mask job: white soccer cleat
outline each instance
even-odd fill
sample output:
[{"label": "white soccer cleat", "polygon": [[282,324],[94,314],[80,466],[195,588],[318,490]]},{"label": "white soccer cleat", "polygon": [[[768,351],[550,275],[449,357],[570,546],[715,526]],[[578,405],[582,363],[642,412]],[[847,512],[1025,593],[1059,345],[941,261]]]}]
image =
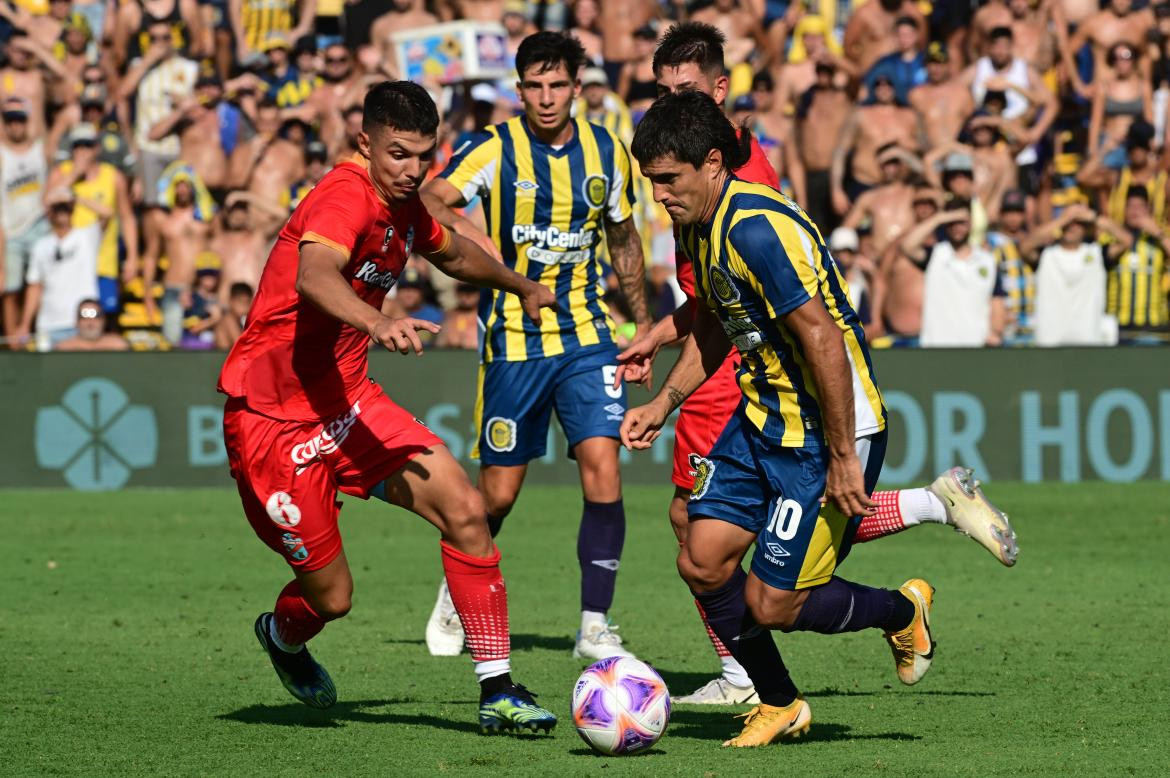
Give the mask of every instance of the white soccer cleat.
[{"label": "white soccer cleat", "polygon": [[465,634],[459,617],[452,602],[445,577],[440,584],[437,600],[427,623],[425,637],[428,650],[432,656],[457,656],[462,652],[465,641]]},{"label": "white soccer cleat", "polygon": [[952,525],[957,531],[974,539],[988,550],[1005,566],[1014,566],[1019,552],[1015,534],[1005,513],[994,506],[983,493],[980,482],[974,478],[974,471],[968,468],[954,467],[940,475],[927,489],[943,503],[948,524]]},{"label": "white soccer cleat", "polygon": [[754,686],[742,687],[733,684],[724,677],[720,676],[710,681],[692,693],[687,695],[672,698],[672,703],[679,704],[714,705],[758,705],[760,701]]},{"label": "white soccer cleat", "polygon": [[603,622],[593,622],[583,631],[578,631],[573,656],[578,659],[586,659],[592,662],[611,657],[635,657],[633,653],[623,647],[621,638],[617,633],[618,626]]}]

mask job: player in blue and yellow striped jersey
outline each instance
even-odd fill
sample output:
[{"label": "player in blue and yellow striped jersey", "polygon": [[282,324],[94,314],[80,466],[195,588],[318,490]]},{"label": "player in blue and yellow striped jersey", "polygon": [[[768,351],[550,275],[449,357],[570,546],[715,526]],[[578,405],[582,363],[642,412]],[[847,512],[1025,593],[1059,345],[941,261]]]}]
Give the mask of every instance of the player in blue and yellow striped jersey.
[{"label": "player in blue and yellow striped jersey", "polygon": [[1164,342],[1170,339],[1170,272],[1167,266],[1167,248],[1170,244],[1170,236],[1154,213],[1147,188],[1139,184],[1129,188],[1124,208],[1124,225],[1134,237],[1133,245],[1119,257],[1109,269],[1107,279],[1106,311],[1116,317],[1124,340],[1138,342]]},{"label": "player in blue and yellow striped jersey", "polygon": [[[570,115],[581,88],[577,73],[586,59],[580,43],[564,33],[542,32],[526,37],[517,50],[518,91],[524,106],[524,115],[491,127],[459,148],[447,169],[423,188],[422,197],[431,213],[456,232],[470,238],[519,273],[549,286],[559,303],[537,326],[525,318],[515,295],[484,291],[479,308],[483,337],[476,415],[478,430],[475,451],[481,463],[479,482],[495,534],[517,498],[529,461],[545,454],[551,412],[556,412],[580,471],[584,504],[577,549],[581,572],[582,623],[574,655],[590,659],[630,655],[607,622],[626,529],[618,462],[618,433],[626,405],[625,388],[612,386],[617,369],[613,324],[603,297],[605,289],[598,249],[604,233],[611,263],[639,328],[648,328],[642,247],[632,217],[631,163],[626,148],[613,132]],[[426,635],[431,653],[459,653],[463,635],[441,589]],[[450,209],[482,197],[487,235]]]},{"label": "player in blue and yellow striped jersey", "polygon": [[[740,181],[731,173],[749,157],[750,133],[738,134],[713,100],[695,91],[661,97],[642,118],[632,148],[655,193],[680,228],[679,245],[693,265],[698,305],[681,357],[654,401],[628,411],[620,433],[630,448],[649,448],[672,411],[720,366],[732,344],[742,356],[738,379],[743,401],[708,455],[695,463],[696,477],[689,505],[690,527],[677,564],[714,630],[752,677],[761,702],[747,718],[742,733],[724,745],[753,747],[804,734],[811,723],[811,712],[790,677],[767,628],[834,633],[881,627],[892,647],[898,674],[903,683],[916,683],[927,670],[934,654],[928,618],[933,589],[922,579],[910,579],[897,591],[860,586],[835,576],[863,515],[872,514],[871,495],[881,468],[886,442],[886,414],[858,317],[848,302],[848,288],[816,226],[797,205],[768,186]],[[739,564],[754,542],[756,549],[748,575]]]}]

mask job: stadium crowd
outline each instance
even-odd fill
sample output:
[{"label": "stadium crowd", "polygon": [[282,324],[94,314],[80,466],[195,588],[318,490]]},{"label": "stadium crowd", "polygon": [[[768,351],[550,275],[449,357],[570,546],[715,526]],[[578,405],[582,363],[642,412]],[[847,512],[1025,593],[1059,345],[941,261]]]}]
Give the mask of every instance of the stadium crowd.
[{"label": "stadium crowd", "polygon": [[[571,29],[596,65],[583,73],[579,111],[628,139],[657,92],[651,60],[657,40],[675,20],[705,21],[727,36],[728,116],[752,130],[779,174],[785,191],[808,211],[827,239],[874,345],[968,346],[1163,343],[1170,337],[1167,211],[1170,154],[1162,154],[1170,105],[1170,2],[1070,0],[802,0],[576,0],[16,0],[0,3],[0,222],[3,228],[2,343],[15,350],[225,349],[238,337],[270,247],[291,210],[335,161],[354,154],[364,92],[372,83],[402,76],[394,34],[453,19],[502,25],[509,54],[536,29]],[[388,306],[444,325],[435,346],[476,349],[478,292],[413,259]],[[440,170],[466,135],[521,111],[511,79],[445,84],[427,82],[445,116],[435,168]],[[638,177],[636,210],[656,318],[680,301],[670,221]],[[621,325],[624,305],[614,279],[610,307]]]}]

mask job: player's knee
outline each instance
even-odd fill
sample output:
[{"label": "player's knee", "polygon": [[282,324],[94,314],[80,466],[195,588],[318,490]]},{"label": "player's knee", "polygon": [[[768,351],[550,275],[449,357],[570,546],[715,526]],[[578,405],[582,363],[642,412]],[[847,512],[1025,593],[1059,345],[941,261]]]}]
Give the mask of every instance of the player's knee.
[{"label": "player's knee", "polygon": [[518,496],[517,491],[506,485],[492,485],[481,483],[479,488],[482,494],[482,501],[486,512],[499,520],[509,516]]},{"label": "player's knee", "polygon": [[337,588],[316,596],[311,604],[319,617],[326,621],[330,621],[342,618],[348,614],[352,607],[351,590],[341,588]]},{"label": "player's knee", "polygon": [[803,599],[799,597],[797,592],[767,588],[762,588],[754,592],[748,591],[746,599],[750,611],[755,621],[766,628],[790,631],[795,624]]},{"label": "player's knee", "polygon": [[680,575],[693,592],[702,592],[715,590],[727,582],[734,570],[734,564],[714,564],[701,559],[695,559],[685,545],[680,551],[677,562],[677,567]]},{"label": "player's knee", "polygon": [[450,497],[444,507],[444,517],[448,533],[453,536],[464,537],[486,531],[486,517],[487,511],[484,497],[474,488],[469,487]]}]

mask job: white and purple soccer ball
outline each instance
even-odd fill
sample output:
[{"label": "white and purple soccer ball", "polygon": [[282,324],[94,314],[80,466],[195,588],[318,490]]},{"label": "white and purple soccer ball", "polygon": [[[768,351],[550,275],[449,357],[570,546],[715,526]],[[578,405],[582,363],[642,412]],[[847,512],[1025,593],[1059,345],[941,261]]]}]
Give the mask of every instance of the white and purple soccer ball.
[{"label": "white and purple soccer ball", "polygon": [[595,750],[608,755],[626,755],[647,749],[659,740],[667,725],[670,714],[670,698],[665,682],[651,666],[635,658],[611,657],[597,662],[584,670],[575,685],[572,702],[573,721],[579,734]]}]

